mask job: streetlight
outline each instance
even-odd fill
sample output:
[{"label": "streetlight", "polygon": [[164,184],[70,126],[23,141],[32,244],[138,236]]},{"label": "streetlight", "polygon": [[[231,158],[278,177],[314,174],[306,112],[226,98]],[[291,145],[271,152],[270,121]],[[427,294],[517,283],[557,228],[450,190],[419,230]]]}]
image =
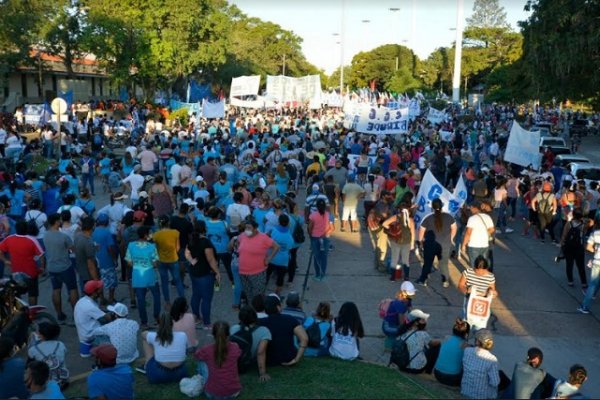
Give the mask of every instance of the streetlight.
[{"label": "streetlight", "polygon": [[460,98],[460,81],[461,69],[462,47],[463,28],[464,8],[464,0],[457,0],[457,15],[455,47],[455,55],[454,66],[452,96],[452,101],[455,103],[459,102]]},{"label": "streetlight", "polygon": [[344,76],[344,50],[345,28],[345,0],[341,0],[342,2],[341,22],[340,47],[340,96],[344,95],[343,94]]}]

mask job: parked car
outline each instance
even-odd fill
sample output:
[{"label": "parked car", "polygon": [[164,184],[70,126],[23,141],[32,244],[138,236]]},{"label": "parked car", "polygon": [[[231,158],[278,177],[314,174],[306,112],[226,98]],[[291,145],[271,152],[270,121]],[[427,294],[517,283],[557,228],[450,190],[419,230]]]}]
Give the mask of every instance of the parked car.
[{"label": "parked car", "polygon": [[554,134],[552,127],[552,123],[548,122],[539,122],[537,123],[531,127],[530,131],[539,131],[542,138],[545,137],[553,136]]},{"label": "parked car", "polygon": [[600,181],[600,164],[582,163],[574,163],[570,164],[570,173],[577,179],[584,179],[588,187],[591,181]]},{"label": "parked car", "polygon": [[590,163],[589,159],[583,156],[576,154],[562,154],[555,157],[554,165],[564,168],[568,168],[570,163],[578,163],[585,164]]},{"label": "parked car", "polygon": [[[544,152],[546,147],[552,147],[550,148],[559,147],[568,147],[566,141],[561,137],[554,137],[549,136],[549,137],[540,137],[539,151],[543,153]],[[564,153],[559,153],[562,154],[566,154]],[[570,153],[565,153],[568,154]]]},{"label": "parked car", "polygon": [[549,146],[551,151],[555,156],[562,155],[569,155],[573,154],[573,152],[571,148],[566,146]]},{"label": "parked car", "polygon": [[570,136],[577,134],[581,137],[586,136],[592,133],[592,128],[590,125],[589,121],[585,119],[576,119],[578,120],[574,120],[570,128]]}]

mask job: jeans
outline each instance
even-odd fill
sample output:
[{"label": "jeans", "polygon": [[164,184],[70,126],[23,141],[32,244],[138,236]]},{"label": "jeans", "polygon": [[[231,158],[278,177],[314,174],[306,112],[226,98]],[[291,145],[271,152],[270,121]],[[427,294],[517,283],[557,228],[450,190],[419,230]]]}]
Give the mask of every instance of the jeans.
[{"label": "jeans", "polygon": [[184,289],[183,284],[181,281],[181,277],[179,268],[179,264],[177,261],[169,263],[164,262],[160,262],[158,270],[160,275],[162,292],[165,302],[170,303],[170,292],[169,271],[173,280],[174,280],[177,291],[179,297],[185,297]]},{"label": "jeans", "polygon": [[204,325],[210,325],[210,316],[211,306],[214,290],[215,275],[211,274],[199,277],[191,276],[192,288],[191,307],[193,314],[199,317],[201,315]]},{"label": "jeans", "polygon": [[93,196],[95,194],[94,181],[94,175],[93,173],[89,173],[87,174],[83,174],[81,175],[82,187],[84,188],[86,187],[86,183],[89,183],[90,188],[90,192]]},{"label": "jeans", "polygon": [[517,202],[518,198],[508,197],[508,205],[511,209],[510,216],[514,219],[516,215],[517,206]]},{"label": "jeans", "polygon": [[505,230],[507,227],[507,222],[506,215],[507,207],[503,201],[499,206],[498,210],[496,226],[499,232],[500,231]]},{"label": "jeans", "polygon": [[592,300],[594,296],[597,292],[600,285],[600,264],[594,264],[591,270],[590,279],[589,285],[584,298],[582,305],[583,309],[589,309]]},{"label": "jeans", "polygon": [[326,237],[320,238],[311,237],[311,249],[313,253],[314,261],[315,275],[317,278],[321,278],[325,276],[327,271],[327,256],[329,248],[329,238]]},{"label": "jeans", "polygon": [[152,293],[153,301],[153,316],[157,322],[159,317],[161,308],[160,291],[158,283],[157,282],[154,286],[141,288],[134,288],[140,319],[141,324],[145,326],[148,322],[148,317],[146,309],[146,302],[145,298],[148,290]]},{"label": "jeans", "polygon": [[[233,294],[233,305],[240,306],[241,300],[242,289],[242,285],[239,272],[239,262],[236,260],[231,262],[231,267],[233,278],[234,287]],[[251,298],[247,301],[250,302]]]},{"label": "jeans", "polygon": [[218,262],[222,262],[226,270],[229,279],[233,284],[233,278],[231,266],[232,259],[232,255],[229,253],[218,253],[217,256],[217,260]]},{"label": "jeans", "polygon": [[481,248],[477,248],[468,246],[467,249],[467,253],[469,262],[469,266],[472,267],[474,266],[474,262],[477,257],[481,255],[482,256],[487,260],[489,265],[489,257],[488,255],[489,247]]}]

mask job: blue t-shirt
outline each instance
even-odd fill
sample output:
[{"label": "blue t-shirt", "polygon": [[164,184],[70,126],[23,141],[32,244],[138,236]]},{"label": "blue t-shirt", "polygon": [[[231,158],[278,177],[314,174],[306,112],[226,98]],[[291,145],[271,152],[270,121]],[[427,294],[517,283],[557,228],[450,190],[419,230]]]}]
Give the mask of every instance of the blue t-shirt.
[{"label": "blue t-shirt", "polygon": [[112,257],[109,252],[109,248],[113,248],[116,252],[116,245],[113,236],[110,231],[109,227],[100,226],[95,228],[92,234],[92,238],[98,247],[96,255],[98,260],[98,264],[101,269],[106,269],[108,270],[114,268],[114,262]]},{"label": "blue t-shirt", "polygon": [[57,382],[51,380],[47,382],[46,387],[44,391],[33,394],[28,399],[65,399],[65,397],[61,391],[59,386]]},{"label": "blue t-shirt", "polygon": [[440,372],[451,375],[459,375],[462,369],[462,361],[464,350],[463,348],[464,340],[454,335],[453,335],[441,344],[440,351],[435,367]]},{"label": "blue t-shirt", "polygon": [[46,190],[42,192],[42,196],[44,208],[44,212],[48,215],[55,214],[62,204],[59,193],[58,189],[54,187],[51,187]]},{"label": "blue t-shirt", "polygon": [[407,312],[409,308],[409,304],[401,300],[393,300],[390,304],[386,315],[384,319],[388,322],[390,326],[397,327],[399,326],[399,320],[398,316]]},{"label": "blue t-shirt", "polygon": [[289,263],[290,254],[289,252],[295,244],[289,228],[285,228],[281,226],[276,226],[271,231],[271,237],[280,247],[279,251],[274,256],[271,261],[272,264],[279,266],[287,267]]},{"label": "blue t-shirt", "polygon": [[214,192],[215,196],[218,200],[217,205],[221,205],[222,201],[230,194],[232,186],[230,182],[226,181],[225,183],[221,183],[220,181],[213,185]]},{"label": "blue t-shirt", "polygon": [[4,196],[5,195],[9,198],[10,202],[10,208],[8,213],[9,215],[20,216],[23,214],[23,208],[25,192],[20,189],[16,189],[13,195],[8,189],[3,192]]},{"label": "blue t-shirt", "polygon": [[265,217],[268,212],[272,210],[271,209],[267,209],[257,208],[253,210],[252,214],[255,220],[258,224],[258,230],[263,233],[265,232]]},{"label": "blue t-shirt", "polygon": [[[328,335],[331,328],[331,323],[328,321],[320,321],[319,326],[321,334],[321,342],[319,348],[313,348],[309,347],[305,348],[304,355],[310,357],[315,357],[329,355],[328,351],[330,339]],[[307,317],[302,325],[306,329],[312,325],[315,321],[315,317]],[[296,347],[298,347],[297,339],[295,337],[294,339]]]},{"label": "blue t-shirt", "polygon": [[228,249],[229,237],[227,233],[226,225],[224,221],[220,220],[215,221],[213,220],[206,220],[207,237],[211,242],[215,248],[216,254],[223,253],[227,253]]},{"label": "blue t-shirt", "polygon": [[93,215],[96,209],[95,203],[93,199],[84,199],[78,198],[75,205],[78,206],[85,211],[87,215]]},{"label": "blue t-shirt", "polygon": [[2,362],[0,369],[0,398],[4,399],[13,397],[22,398],[28,398],[28,391],[24,383],[25,360],[19,357],[13,357]]},{"label": "blue t-shirt", "polygon": [[58,168],[58,169],[61,174],[65,174],[67,171],[66,172],[67,167],[71,164],[71,160],[69,159],[62,159],[59,161]]},{"label": "blue t-shirt", "polygon": [[105,157],[106,158],[102,158],[99,162],[100,169],[100,173],[103,175],[107,175],[110,173],[110,169],[111,161],[109,158]]},{"label": "blue t-shirt", "polygon": [[157,282],[156,277],[156,273],[154,270],[154,262],[158,261],[158,255],[156,245],[153,243],[139,241],[135,241],[128,244],[125,260],[133,263],[132,278],[132,287],[137,288],[145,288],[154,286]]},{"label": "blue t-shirt", "polygon": [[87,379],[88,393],[89,398],[96,398],[103,396],[109,400],[116,399],[133,399],[133,391],[134,377],[130,366],[126,364],[119,364],[114,367],[98,369],[90,374]]},{"label": "blue t-shirt", "polygon": [[79,178],[77,177],[73,177],[72,175],[68,175],[64,178],[68,181],[68,193],[78,196],[79,194]]}]

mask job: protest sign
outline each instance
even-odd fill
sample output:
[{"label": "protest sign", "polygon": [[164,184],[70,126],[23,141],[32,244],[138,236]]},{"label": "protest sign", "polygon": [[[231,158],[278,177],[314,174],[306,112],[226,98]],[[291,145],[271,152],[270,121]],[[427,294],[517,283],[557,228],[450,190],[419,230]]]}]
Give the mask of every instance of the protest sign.
[{"label": "protest sign", "polygon": [[408,108],[393,110],[386,107],[378,107],[363,103],[356,103],[344,109],[345,113],[345,125],[349,125],[349,128],[361,133],[378,134],[395,134],[406,133],[408,129]]},{"label": "protest sign", "polygon": [[466,318],[472,329],[482,329],[486,328],[489,319],[491,315],[491,310],[492,296],[482,296],[475,292],[472,292],[467,303]]},{"label": "protest sign", "polygon": [[277,76],[273,76],[267,75],[267,97],[278,102],[291,102],[295,101],[299,102],[312,101],[320,101],[321,97],[321,84],[319,75],[312,75],[296,78],[281,75]]},{"label": "protest sign", "polygon": [[190,115],[194,113],[194,112],[199,116],[201,115],[201,111],[202,111],[199,103],[198,102],[194,103],[188,103],[182,102],[172,99],[171,99],[169,103],[170,108],[174,111],[184,108],[188,110],[188,115]]},{"label": "protest sign", "polygon": [[45,104],[25,104],[23,110],[24,120],[26,124],[35,125],[43,124],[49,120],[49,112]]},{"label": "protest sign", "polygon": [[224,118],[225,114],[225,104],[224,100],[219,101],[214,103],[203,100],[202,105],[202,117],[209,119],[218,118]]},{"label": "protest sign", "polygon": [[409,110],[409,118],[411,121],[419,117],[421,113],[420,102],[418,99],[414,98],[409,102],[408,106]]},{"label": "protest sign", "polygon": [[539,153],[540,133],[539,131],[530,131],[523,129],[515,120],[513,122],[504,156],[504,160],[524,167],[531,165],[536,169],[540,168],[541,154]]},{"label": "protest sign", "polygon": [[243,76],[232,78],[230,93],[230,98],[232,99],[237,96],[257,95],[258,93],[260,81],[260,75],[255,75],[253,76]]},{"label": "protest sign", "polygon": [[440,130],[440,133],[439,131],[441,141],[448,142],[450,142],[452,138],[453,134],[454,133],[450,131]]},{"label": "protest sign", "polygon": [[427,118],[431,123],[436,124],[440,124],[444,121],[445,121],[447,117],[445,112],[443,111],[438,110],[430,106],[429,111]]},{"label": "protest sign", "polygon": [[[360,158],[360,155],[350,154],[347,155],[348,163],[348,168],[347,168],[350,173],[353,173],[356,169],[357,168],[355,164],[357,159]],[[376,158],[375,156],[369,156],[369,167],[373,166],[375,164]]]},{"label": "protest sign", "polygon": [[426,216],[432,212],[431,205],[431,201],[438,198],[444,203],[443,211],[447,212],[452,215],[456,215],[466,200],[467,196],[467,190],[462,175],[453,192],[451,194],[433,175],[428,169],[422,180],[416,199],[417,209],[414,217],[417,228]]}]

